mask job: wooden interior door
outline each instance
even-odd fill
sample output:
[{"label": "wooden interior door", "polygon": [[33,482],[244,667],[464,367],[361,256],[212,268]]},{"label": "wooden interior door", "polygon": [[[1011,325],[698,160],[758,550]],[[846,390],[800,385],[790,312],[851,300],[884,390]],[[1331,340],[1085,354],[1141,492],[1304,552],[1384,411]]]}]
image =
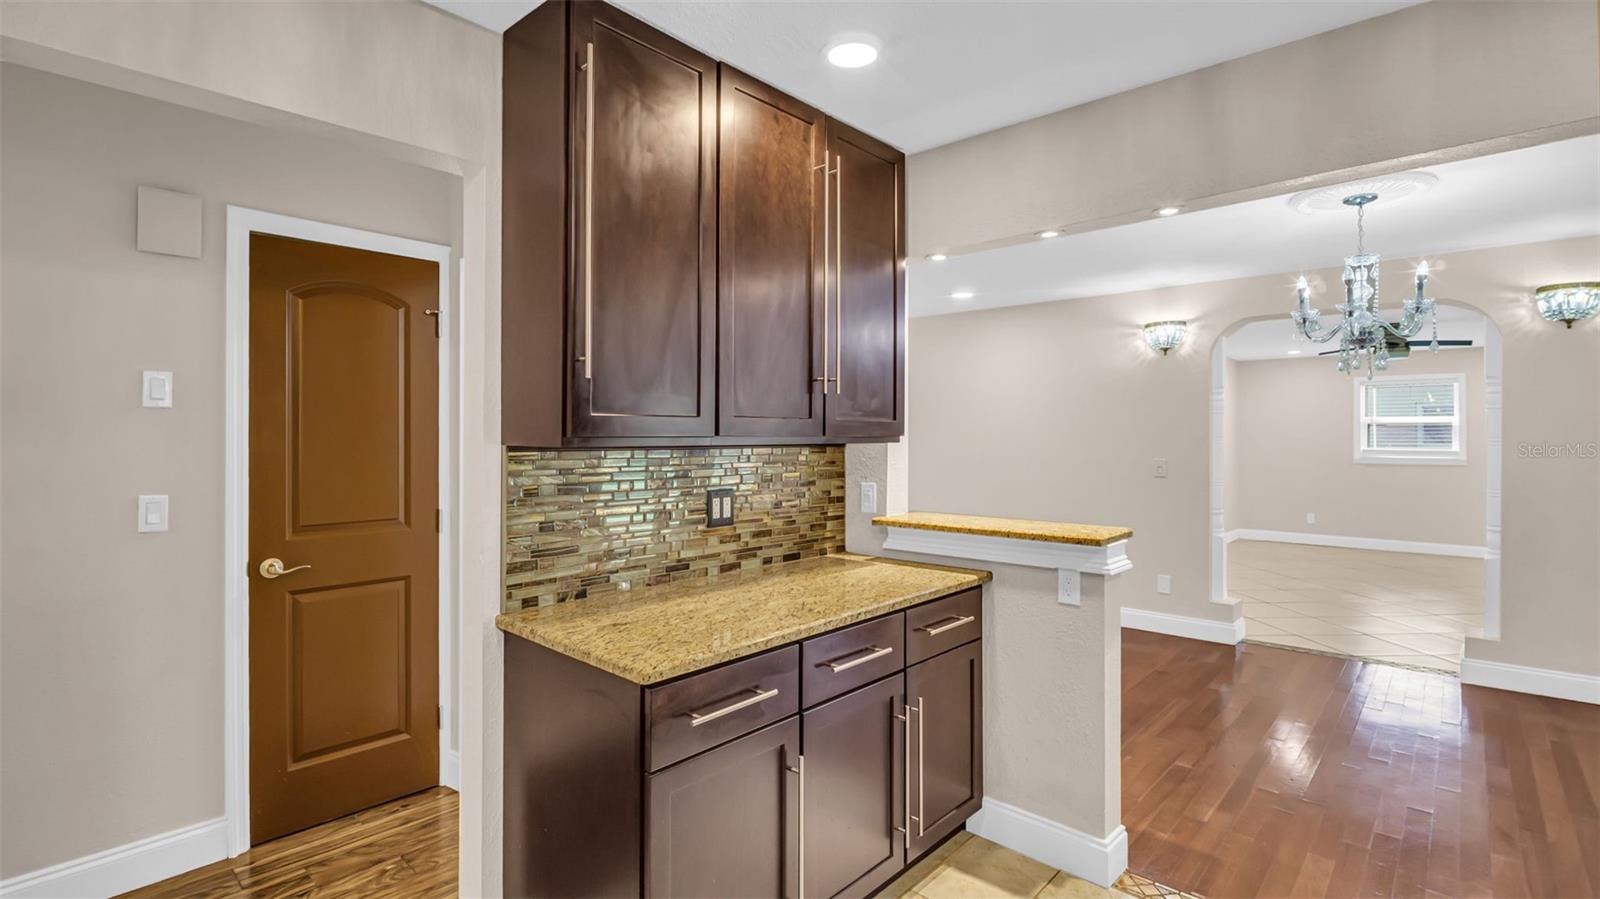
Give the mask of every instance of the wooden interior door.
[{"label": "wooden interior door", "polygon": [[839,437],[897,437],[903,434],[905,326],[904,155],[884,143],[830,119],[828,142],[833,178],[834,251],[832,361],[826,409],[826,434]]},{"label": "wooden interior door", "polygon": [[[571,116],[574,151],[571,155],[576,228],[574,289],[570,305],[574,342],[569,433],[575,437],[712,435],[715,425],[716,204],[717,76],[715,61],[601,2],[573,6],[573,45],[577,53]],[[522,252],[552,252],[554,248],[521,248]]]},{"label": "wooden interior door", "polygon": [[[437,263],[282,237],[250,235],[249,661],[251,838],[259,842],[435,785],[438,781],[438,409],[435,323],[425,312],[439,307]],[[274,558],[289,570],[275,578],[261,568]]]},{"label": "wooden interior door", "polygon": [[742,436],[822,436],[825,276],[825,116],[815,110],[724,64],[721,69],[719,230],[719,434]]},{"label": "wooden interior door", "polygon": [[964,823],[982,804],[982,720],[981,641],[974,641],[908,668],[906,675],[906,698],[912,710],[911,779],[912,826],[908,858],[917,856]]},{"label": "wooden interior door", "polygon": [[750,899],[754,897],[798,897],[799,857],[798,850],[800,719],[795,716],[650,775],[646,792],[645,899]]},{"label": "wooden interior door", "polygon": [[900,871],[904,864],[905,729],[902,714],[905,699],[903,675],[895,675],[804,712],[803,730],[805,765],[805,836],[804,885],[806,896],[854,899],[868,895]]}]

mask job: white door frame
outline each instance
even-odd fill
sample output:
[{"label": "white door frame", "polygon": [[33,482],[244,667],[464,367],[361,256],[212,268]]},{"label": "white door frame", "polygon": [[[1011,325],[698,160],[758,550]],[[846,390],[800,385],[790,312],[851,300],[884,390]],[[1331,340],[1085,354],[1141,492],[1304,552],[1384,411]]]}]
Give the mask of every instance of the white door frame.
[{"label": "white door frame", "polygon": [[458,556],[459,436],[456,421],[459,348],[451,285],[451,247],[231,205],[226,209],[226,344],[224,576],[225,618],[224,743],[225,813],[230,858],[250,848],[248,607],[249,341],[249,236],[253,231],[437,262],[439,269],[439,499],[441,514],[439,549],[439,622],[440,784],[459,790],[459,755],[453,751],[456,703],[454,610],[458,594],[455,579]]}]

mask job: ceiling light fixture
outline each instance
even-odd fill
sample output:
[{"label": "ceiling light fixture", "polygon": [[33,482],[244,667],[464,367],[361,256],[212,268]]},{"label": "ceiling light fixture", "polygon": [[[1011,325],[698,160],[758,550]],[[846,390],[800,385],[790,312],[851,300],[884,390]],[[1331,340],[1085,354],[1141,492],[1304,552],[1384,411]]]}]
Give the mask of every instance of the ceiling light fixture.
[{"label": "ceiling light fixture", "polygon": [[828,47],[825,58],[834,66],[849,69],[861,68],[872,64],[879,55],[878,47],[864,39],[856,37],[841,39]]},{"label": "ceiling light fixture", "polygon": [[1183,210],[1178,206],[1165,206],[1155,210],[1155,214],[1162,217],[1169,217],[1177,214]]},{"label": "ceiling light fixture", "polygon": [[1600,310],[1600,281],[1594,282],[1577,282],[1547,285],[1536,289],[1535,298],[1538,311],[1545,320],[1563,322],[1569,330],[1574,323],[1595,316]]},{"label": "ceiling light fixture", "polygon": [[1296,281],[1297,307],[1291,314],[1296,333],[1319,345],[1339,337],[1338,371],[1349,373],[1365,367],[1370,380],[1376,371],[1388,369],[1392,349],[1398,358],[1409,356],[1410,338],[1420,332],[1425,318],[1432,318],[1433,334],[1429,349],[1436,353],[1439,348],[1434,300],[1425,296],[1428,266],[1425,260],[1416,269],[1413,296],[1404,300],[1402,320],[1391,323],[1378,316],[1380,255],[1364,251],[1364,208],[1378,199],[1377,193],[1365,192],[1346,196],[1341,202],[1357,209],[1357,252],[1345,258],[1342,278],[1345,288],[1345,302],[1336,306],[1343,316],[1335,328],[1324,331],[1319,319],[1319,311],[1310,306],[1308,281],[1302,276]]},{"label": "ceiling light fixture", "polygon": [[975,293],[968,290],[961,290],[959,291],[955,291],[950,294],[951,299],[958,300],[968,300],[975,297]]},{"label": "ceiling light fixture", "polygon": [[927,256],[927,260],[934,262],[943,262],[948,258],[946,254],[942,253],[934,253]]},{"label": "ceiling light fixture", "polygon": [[1186,334],[1187,322],[1181,319],[1148,323],[1143,326],[1144,337],[1151,349],[1160,351],[1163,356],[1181,344]]},{"label": "ceiling light fixture", "polygon": [[1050,239],[1060,236],[1061,231],[1049,229],[1037,232],[1036,236],[1041,239]]}]

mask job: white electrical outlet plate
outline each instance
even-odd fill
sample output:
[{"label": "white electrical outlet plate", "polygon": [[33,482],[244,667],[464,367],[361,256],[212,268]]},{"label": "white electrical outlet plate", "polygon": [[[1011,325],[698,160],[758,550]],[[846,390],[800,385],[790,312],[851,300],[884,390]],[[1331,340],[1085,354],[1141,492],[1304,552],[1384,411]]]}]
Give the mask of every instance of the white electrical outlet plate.
[{"label": "white electrical outlet plate", "polygon": [[876,514],[878,506],[877,499],[877,483],[870,481],[861,481],[860,486],[860,512],[870,514]]},{"label": "white electrical outlet plate", "polygon": [[1164,458],[1158,458],[1154,460],[1154,476],[1158,478],[1164,478],[1168,476],[1168,461]]},{"label": "white electrical outlet plate", "polygon": [[1306,524],[1316,524],[1316,514],[1308,512],[1306,515]]},{"label": "white electrical outlet plate", "polygon": [[143,407],[160,408],[172,408],[173,373],[169,371],[147,371],[143,371],[142,392],[142,403]]},{"label": "white electrical outlet plate", "polygon": [[1170,595],[1172,591],[1171,584],[1171,576],[1166,574],[1158,574],[1156,578],[1156,590],[1158,594]]},{"label": "white electrical outlet plate", "polygon": [[167,495],[139,495],[138,500],[138,517],[137,530],[141,533],[164,532],[169,530],[169,499]]},{"label": "white electrical outlet plate", "polygon": [[1058,602],[1065,605],[1076,606],[1081,606],[1081,573],[1075,570],[1067,569],[1058,569]]}]

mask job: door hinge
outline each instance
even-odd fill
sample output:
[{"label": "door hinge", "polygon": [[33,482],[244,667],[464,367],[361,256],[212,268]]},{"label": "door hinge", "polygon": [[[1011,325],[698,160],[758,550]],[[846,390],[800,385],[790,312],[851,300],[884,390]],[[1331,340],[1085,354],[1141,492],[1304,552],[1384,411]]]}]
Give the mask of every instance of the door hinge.
[{"label": "door hinge", "polygon": [[435,337],[438,338],[441,336],[441,327],[440,323],[442,317],[441,310],[437,309],[424,309],[423,314],[432,318],[434,327]]}]

